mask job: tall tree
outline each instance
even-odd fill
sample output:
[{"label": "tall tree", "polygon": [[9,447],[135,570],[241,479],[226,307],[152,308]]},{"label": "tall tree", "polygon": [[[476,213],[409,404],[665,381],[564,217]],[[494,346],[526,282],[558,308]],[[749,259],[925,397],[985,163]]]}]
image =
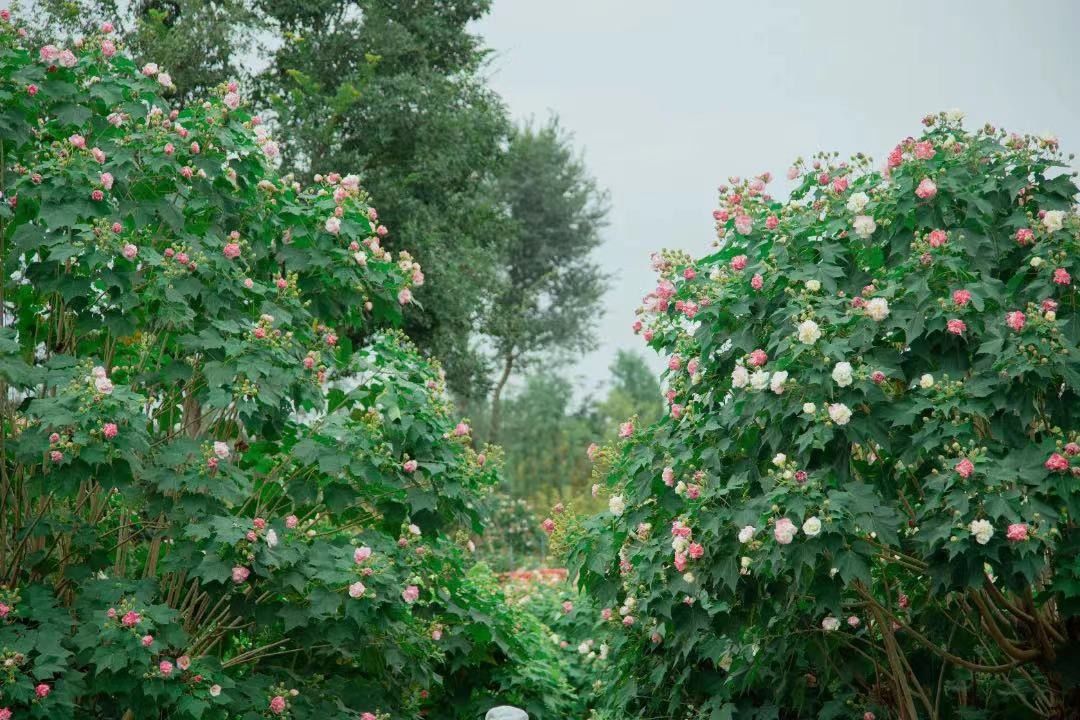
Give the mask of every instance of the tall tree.
[{"label": "tall tree", "polygon": [[538,128],[529,123],[514,131],[498,180],[498,190],[512,224],[496,280],[494,299],[486,318],[485,329],[494,350],[498,374],[492,391],[489,440],[499,440],[502,394],[512,374],[540,356],[553,357],[586,351],[595,344],[594,331],[608,277],[590,255],[601,242],[600,231],[607,221],[608,201],[606,193],[600,190],[556,117]]},{"label": "tall tree", "polygon": [[426,284],[415,294],[424,311],[411,313],[407,331],[423,349],[442,358],[452,389],[467,397],[483,390],[488,369],[473,343],[476,321],[489,296],[488,285],[507,224],[492,194],[492,179],[511,128],[499,96],[486,86],[482,71],[488,53],[480,38],[468,31],[468,24],[488,12],[490,0],[262,0],[260,7],[278,27],[283,41],[260,80],[260,91],[291,143],[284,153],[286,165],[303,174],[341,170],[357,171],[378,207],[380,222],[390,229],[384,244],[392,248],[409,248],[426,269]]}]

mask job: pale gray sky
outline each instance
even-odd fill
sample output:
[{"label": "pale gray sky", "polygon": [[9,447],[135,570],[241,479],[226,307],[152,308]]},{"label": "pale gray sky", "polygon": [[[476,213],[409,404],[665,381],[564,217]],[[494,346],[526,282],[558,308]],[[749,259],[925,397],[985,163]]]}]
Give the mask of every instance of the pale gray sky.
[{"label": "pale gray sky", "polygon": [[584,359],[576,369],[587,389],[607,378],[607,366],[618,347],[643,348],[630,329],[633,310],[654,281],[647,259],[655,248],[678,247],[702,255],[711,239],[717,186],[729,176],[771,171],[780,178],[795,157],[819,150],[865,151],[879,160],[902,138],[919,133],[923,114],[958,107],[966,112],[969,125],[988,122],[1018,131],[1057,133],[1066,151],[1080,151],[1080,2],[962,0],[730,2],[698,0],[495,0],[492,13],[475,28],[496,52],[489,75],[517,119],[557,112],[583,149],[591,171],[612,196],[611,223],[598,257],[617,276],[607,297],[607,311],[599,326],[600,350]]}]

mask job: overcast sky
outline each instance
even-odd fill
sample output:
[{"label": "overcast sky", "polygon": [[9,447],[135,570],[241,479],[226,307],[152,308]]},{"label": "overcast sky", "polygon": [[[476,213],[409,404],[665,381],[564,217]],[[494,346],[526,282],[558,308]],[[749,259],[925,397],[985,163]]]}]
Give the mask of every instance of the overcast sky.
[{"label": "overcast sky", "polygon": [[918,133],[923,114],[957,107],[967,112],[968,126],[988,121],[1011,130],[1058,134],[1066,151],[1080,151],[1080,1],[938,1],[725,2],[705,0],[495,0],[492,14],[475,27],[495,53],[490,70],[491,81],[517,120],[556,112],[575,136],[596,179],[611,192],[612,212],[599,258],[615,275],[599,328],[600,350],[584,359],[574,371],[588,390],[607,378],[607,367],[617,348],[643,348],[629,328],[641,297],[655,282],[647,263],[650,251],[674,246],[702,255],[711,239],[716,187],[728,177],[770,171],[781,178],[793,159],[825,148],[847,155],[860,149],[880,161],[901,138]]}]

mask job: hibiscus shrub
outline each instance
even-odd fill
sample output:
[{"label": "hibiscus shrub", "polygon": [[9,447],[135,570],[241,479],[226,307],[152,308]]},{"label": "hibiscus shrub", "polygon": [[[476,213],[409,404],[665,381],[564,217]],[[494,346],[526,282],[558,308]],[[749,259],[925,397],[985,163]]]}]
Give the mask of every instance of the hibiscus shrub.
[{"label": "hibiscus shrub", "polygon": [[450,681],[465,677],[469,696],[510,686],[542,717],[560,717],[559,673],[536,680],[525,643],[495,645],[491,635],[513,636],[515,619],[495,614],[481,579],[467,575],[480,498],[497,483],[497,470],[472,448],[469,426],[452,415],[439,369],[391,329],[424,275],[407,252],[392,256],[379,242],[386,232],[355,176],[329,174],[304,187],[273,167],[279,148],[231,84],[204,102],[172,110],[162,96],[172,83],[160,67],[137,68],[119,53],[108,24],[72,48],[30,48],[7,12],[0,12],[0,223],[3,265],[0,335],[0,718],[338,718],[473,717],[443,699],[463,694]]},{"label": "hibiscus shrub", "polygon": [[898,144],[880,171],[861,153],[844,162],[825,153],[788,171],[796,186],[785,203],[769,197],[768,174],[722,187],[715,252],[697,261],[676,251],[654,257],[660,285],[647,296],[637,328],[667,359],[669,415],[647,431],[624,425],[621,445],[603,450],[596,459],[612,508],[567,529],[572,573],[610,616],[619,671],[611,674],[607,703],[623,717],[715,718],[842,717],[853,718],[1076,717],[1080,707],[1080,531],[1080,433],[1077,293],[1070,279],[1080,269],[1075,184],[1055,138],[1016,135],[988,126],[969,132],[956,112],[925,117],[925,134]]}]

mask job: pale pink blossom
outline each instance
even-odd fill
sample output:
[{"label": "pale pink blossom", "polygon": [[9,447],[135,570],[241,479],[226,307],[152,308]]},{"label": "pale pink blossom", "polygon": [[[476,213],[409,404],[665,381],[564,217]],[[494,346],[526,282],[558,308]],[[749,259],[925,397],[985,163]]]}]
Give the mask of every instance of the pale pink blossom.
[{"label": "pale pink blossom", "polygon": [[1044,467],[1048,470],[1054,472],[1066,472],[1070,467],[1068,459],[1060,454],[1055,452],[1048,458],[1044,464]]},{"label": "pale pink blossom", "polygon": [[956,465],[954,469],[961,477],[966,478],[970,477],[973,473],[975,469],[973,464],[969,458],[962,458]]},{"label": "pale pink blossom", "polygon": [[790,544],[793,540],[798,531],[794,523],[789,518],[781,518],[776,521],[774,528],[774,537],[776,541],[783,545]]},{"label": "pale pink blossom", "polygon": [[923,141],[915,144],[915,158],[924,160],[933,158],[935,154],[935,151],[931,142],[929,141]]},{"label": "pale pink blossom", "polygon": [[1006,536],[1007,540],[1014,543],[1023,542],[1029,540],[1029,529],[1027,524],[1023,523],[1016,523],[1008,525]]},{"label": "pale pink blossom", "polygon": [[1006,321],[1007,326],[1013,330],[1019,332],[1023,329],[1026,323],[1026,317],[1024,313],[1020,311],[1012,311],[1007,314]]},{"label": "pale pink blossom", "polygon": [[931,199],[937,194],[937,185],[929,178],[924,178],[919,184],[915,191],[915,193],[919,198],[924,200]]},{"label": "pale pink blossom", "polygon": [[414,585],[409,585],[402,591],[401,596],[404,601],[410,604],[415,602],[419,597],[419,588]]},{"label": "pale pink blossom", "polygon": [[247,567],[241,566],[233,566],[231,573],[231,579],[236,584],[244,583],[250,575],[250,571]]}]

